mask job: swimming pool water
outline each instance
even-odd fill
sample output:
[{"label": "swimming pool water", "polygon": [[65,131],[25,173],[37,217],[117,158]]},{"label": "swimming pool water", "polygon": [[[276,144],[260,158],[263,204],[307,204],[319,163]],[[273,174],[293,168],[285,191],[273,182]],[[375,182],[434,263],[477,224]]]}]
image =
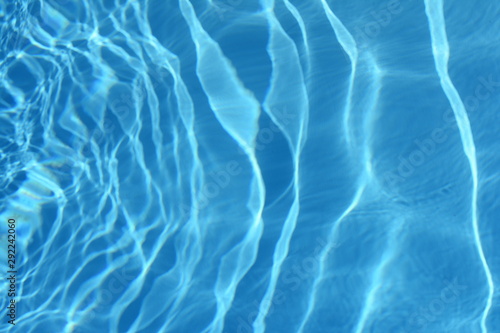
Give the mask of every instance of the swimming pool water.
[{"label": "swimming pool water", "polygon": [[[0,332],[281,333],[321,333],[500,332],[500,257],[498,252],[500,235],[500,110],[500,5],[494,1],[394,0],[373,1],[293,0],[0,0],[0,166],[0,202],[3,278]],[[9,323],[8,236],[8,219],[16,219],[16,324]]]}]

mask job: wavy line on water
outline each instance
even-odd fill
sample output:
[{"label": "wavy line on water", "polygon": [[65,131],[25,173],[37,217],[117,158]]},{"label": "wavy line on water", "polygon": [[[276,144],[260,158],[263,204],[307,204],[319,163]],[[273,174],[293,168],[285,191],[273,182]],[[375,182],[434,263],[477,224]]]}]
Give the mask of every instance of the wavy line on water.
[{"label": "wavy line on water", "polygon": [[[156,279],[142,306],[140,314],[131,326],[132,331],[144,329],[160,316],[167,308],[171,308],[163,326],[164,332],[174,319],[180,305],[185,298],[191,285],[194,272],[202,257],[201,240],[203,236],[198,217],[199,213],[199,207],[196,195],[199,191],[195,186],[201,183],[203,172],[198,154],[198,143],[194,135],[189,135],[188,140],[194,161],[191,171],[191,207],[188,220],[178,236],[186,240],[176,252],[178,259],[175,264],[167,273],[163,274]],[[146,48],[151,59],[157,60],[159,64],[163,64],[172,75],[174,80],[174,89],[181,119],[188,133],[194,133],[194,107],[186,87],[181,77],[178,58],[169,51],[164,49],[158,41],[152,39]],[[177,289],[171,292],[168,299],[160,306],[154,301],[163,290],[165,285],[170,285],[170,281],[177,281]],[[177,228],[167,233],[163,233],[160,237],[162,247],[170,235],[178,229]],[[147,308],[146,304],[154,304],[154,312]]]},{"label": "wavy line on water", "polygon": [[[271,59],[273,68],[270,90],[264,102],[264,110],[284,135],[287,140],[290,149],[294,157],[294,178],[293,182],[294,200],[283,225],[283,229],[276,245],[273,257],[273,265],[270,280],[266,291],[259,306],[258,315],[253,324],[254,332],[261,333],[265,332],[265,320],[272,302],[265,302],[274,296],[278,279],[281,273],[282,266],[289,253],[290,243],[297,224],[300,208],[300,180],[299,175],[301,150],[305,141],[308,118],[309,106],[303,72],[300,63],[298,50],[292,39],[288,36],[272,11],[274,7],[274,0],[262,0],[262,6],[268,9],[264,11],[269,25],[270,38],[267,47],[267,51]],[[279,119],[279,115],[275,114],[273,105],[283,105],[282,90],[277,87],[287,87],[287,94],[291,97],[285,108],[295,116],[291,124],[286,124],[283,119]]]},{"label": "wavy line on water", "polygon": [[[358,58],[358,50],[354,39],[347,29],[333,12],[325,0],[321,0],[322,6],[339,43],[347,54],[351,62],[351,73],[348,87],[347,98],[343,113],[343,125],[346,141],[349,147],[351,146],[351,136],[349,128],[349,121],[352,105],[352,101]],[[319,285],[323,278],[325,267],[325,261],[331,249],[331,245],[325,246],[320,255],[319,266],[319,272],[313,283],[311,294],[308,304],[309,305],[297,332],[302,333],[314,309],[316,302],[316,297]],[[339,225],[347,216],[358,205],[362,195],[366,186],[366,179],[362,178],[354,197],[350,205],[333,224],[328,240],[328,244],[333,244]]]},{"label": "wavy line on water", "polygon": [[[190,235],[188,240],[176,253],[185,267],[176,266],[178,272],[183,273],[178,276],[171,272],[181,287],[178,292],[168,295],[178,303],[182,301],[190,284],[196,264],[201,258],[201,247],[198,217],[198,201],[196,196],[203,177],[200,160],[197,154],[197,140],[192,134],[187,136],[191,149],[194,162],[191,172],[191,200],[192,204],[188,222],[174,221],[167,216],[164,205],[159,205],[160,217],[156,219],[146,228],[135,228],[134,219],[121,204],[117,162],[118,147],[126,145],[130,152],[134,152],[139,166],[146,179],[147,191],[158,195],[160,204],[163,201],[163,191],[164,183],[152,177],[145,162],[145,152],[140,141],[141,124],[136,111],[132,115],[135,125],[123,128],[126,133],[126,139],[118,142],[116,148],[109,153],[108,163],[99,158],[99,143],[92,138],[90,142],[96,163],[100,164],[97,170],[99,176],[96,185],[103,189],[97,210],[92,218],[96,218],[103,209],[107,199],[111,202],[111,212],[104,217],[106,221],[104,230],[86,234],[84,244],[75,242],[76,236],[82,232],[84,226],[89,224],[91,219],[83,219],[68,241],[63,246],[67,253],[61,260],[69,261],[74,247],[83,246],[83,253],[93,241],[98,241],[111,232],[117,219],[118,211],[121,210],[130,229],[136,231],[131,233],[134,250],[131,256],[136,256],[143,272],[131,284],[110,310],[115,314],[108,323],[112,330],[117,331],[121,315],[131,302],[138,297],[141,291],[149,268],[158,257],[159,252],[170,235],[182,225],[184,234]],[[194,112],[187,89],[180,78],[179,60],[172,56],[166,55],[160,43],[152,38],[151,30],[141,29],[146,37],[128,34],[122,30],[117,20],[111,17],[115,29],[126,36],[128,46],[136,52],[138,59],[130,57],[121,47],[114,45],[112,39],[101,36],[84,24],[77,37],[88,39],[89,51],[81,51],[68,44],[68,49],[86,58],[106,77],[99,94],[103,94],[118,80],[109,65],[101,60],[99,53],[104,44],[116,54],[127,60],[137,73],[145,73],[146,69],[142,64],[146,63],[140,44],[151,46],[147,52],[150,59],[155,59],[154,63],[168,68],[174,78],[174,83],[180,116],[188,133],[194,133]],[[80,103],[71,96],[63,102],[66,106],[60,117],[56,115],[53,107],[43,108],[41,116],[45,126],[43,134],[48,150],[61,151],[61,145],[53,131],[56,124],[70,132],[75,136],[85,140],[88,135],[85,128],[71,112],[71,103],[76,105]],[[64,317],[68,321],[67,328],[82,321],[82,302],[100,288],[113,271],[126,265],[128,261],[119,259],[109,264],[109,269],[87,281],[84,286],[80,286]],[[43,59],[51,63],[57,71],[50,86],[50,93],[58,100],[62,97],[61,93],[64,71],[68,71],[71,77],[77,77],[77,71],[70,56],[43,46],[52,44],[54,39],[49,38],[40,43],[32,42],[48,52],[53,52],[52,56],[43,55]],[[159,104],[149,78],[143,74],[136,74],[142,77],[147,89],[145,96],[151,115],[153,141],[158,158],[162,162],[162,136],[159,124]],[[99,251],[88,255],[81,264],[69,277],[66,286],[55,290],[52,298],[46,300],[45,305],[37,310],[43,310],[62,295],[65,300],[75,282],[92,261],[102,255],[106,255],[106,251]],[[65,204],[60,202],[56,220],[50,232],[48,241],[42,249],[41,260],[47,262],[52,257],[45,254],[51,249],[53,236],[59,232]],[[143,306],[141,314],[131,326],[144,328],[162,313],[159,306],[153,310]],[[151,255],[147,259],[143,250],[145,236],[148,231],[157,227],[163,227],[163,232],[157,236]],[[142,109],[141,79],[137,78],[132,81],[132,94],[135,110]],[[86,175],[89,182],[94,183],[89,166],[81,152],[77,152],[78,161],[73,162],[82,175]],[[93,112],[88,114],[102,131],[105,106],[93,104],[99,109],[88,108]],[[164,295],[168,292],[161,287],[159,276],[146,297]],[[114,244],[121,250],[131,244],[130,239],[122,238],[121,243]],[[94,94],[85,85],[73,80],[74,85],[89,94]],[[82,200],[78,216],[85,216],[83,199],[77,194],[76,201]],[[30,271],[29,276],[40,274],[42,265],[37,265]],[[73,180],[74,193],[78,193],[81,186],[77,178]],[[102,170],[108,170],[110,180],[106,185]],[[91,312],[98,304],[93,304],[86,308]],[[41,39],[39,35],[29,36],[30,40]],[[119,121],[121,116],[111,109]],[[105,98],[98,101],[106,106]],[[54,57],[60,57],[62,61],[54,61]],[[53,185],[54,193],[58,192],[57,186]],[[143,302],[143,304],[156,304],[156,302]],[[14,96],[24,96],[21,91]],[[149,197],[147,207],[152,203]],[[104,148],[110,146],[105,142]],[[166,302],[164,309],[170,304]],[[34,319],[36,314],[30,313]],[[143,22],[149,22],[144,18]]]},{"label": "wavy line on water", "polygon": [[[172,311],[163,326],[165,331],[171,321],[175,319],[174,315],[181,302],[185,299],[190,287],[194,271],[202,257],[201,240],[202,236],[202,232],[198,217],[199,211],[199,207],[196,195],[199,191],[196,189],[196,185],[201,183],[203,172],[198,154],[198,144],[193,135],[189,135],[189,141],[195,162],[191,171],[191,200],[192,204],[188,222],[181,232],[187,234],[186,241],[183,249],[178,249],[179,259],[176,264],[168,273],[163,275],[157,280],[158,288],[163,288],[163,282],[171,280],[182,282],[182,284],[177,292],[172,294],[172,299],[166,302],[164,310],[171,301],[172,303]],[[180,75],[180,69],[177,58],[171,59],[175,64],[175,71],[171,66],[170,70],[174,77],[174,82],[179,109],[182,118],[186,128],[189,133],[194,133],[194,111],[193,104]],[[141,329],[147,327],[143,322],[146,318],[141,321],[142,324]],[[148,319],[146,321],[151,322],[156,318]],[[150,293],[152,297],[155,297],[155,293]],[[157,317],[163,312],[162,310]]]},{"label": "wavy line on water", "polygon": [[305,23],[297,8],[288,0],[283,0],[284,3],[289,12],[290,12],[297,22],[299,26],[302,36],[304,43],[305,56],[306,60],[307,67],[306,71],[307,73],[310,69],[310,59],[311,61],[309,42],[308,37],[307,30],[305,26]]},{"label": "wavy line on water", "polygon": [[313,283],[307,310],[297,332],[303,333],[311,315],[316,305],[316,299],[320,283],[323,281],[325,270],[325,263],[332,248],[331,244],[337,243],[338,234],[340,227],[347,217],[358,205],[368,185],[373,178],[372,165],[372,151],[370,145],[373,135],[373,127],[380,94],[382,74],[375,59],[372,54],[367,54],[365,60],[367,64],[367,73],[372,74],[371,89],[371,94],[364,104],[368,105],[365,109],[369,110],[363,116],[363,131],[358,134],[361,144],[361,150],[358,157],[363,167],[357,181],[357,190],[350,204],[337,220],[334,221],[330,230],[328,238],[328,242],[320,254],[319,265],[319,271]]},{"label": "wavy line on water", "polygon": [[495,289],[491,272],[484,254],[478,223],[477,203],[478,191],[478,172],[475,145],[470,123],[466,110],[462,101],[448,74],[449,46],[447,38],[444,14],[443,9],[443,0],[425,0],[425,9],[429,24],[430,33],[432,44],[432,49],[435,62],[435,66],[440,79],[441,86],[453,110],[458,127],[463,147],[464,152],[469,162],[473,184],[471,205],[472,209],[471,217],[475,243],[486,277],[489,290],[485,308],[482,314],[481,321],[481,328],[482,332],[487,332],[486,321],[490,310],[492,306],[492,302]]},{"label": "wavy line on water", "polygon": [[253,147],[258,130],[258,121],[260,114],[260,107],[255,97],[243,85],[239,79],[235,70],[225,56],[219,46],[206,32],[197,18],[191,3],[187,0],[179,0],[180,10],[189,28],[196,49],[197,59],[196,72],[205,93],[216,118],[224,129],[244,150],[252,167],[254,176],[251,183],[249,201],[247,205],[253,216],[253,221],[243,240],[222,257],[214,291],[217,302],[217,309],[214,319],[206,329],[215,332],[222,332],[225,318],[234,298],[238,284],[256,260],[260,241],[263,231],[262,211],[264,206],[265,188],[261,172],[257,160]]},{"label": "wavy line on water", "polygon": [[321,0],[325,13],[333,29],[337,39],[343,49],[347,54],[351,62],[351,75],[350,75],[345,107],[343,113],[343,126],[348,147],[351,147],[352,142],[349,127],[349,122],[352,105],[353,92],[358,60],[358,49],[354,38],[344,25],[334,13],[329,6],[326,0]]},{"label": "wavy line on water", "polygon": [[[114,191],[109,193],[114,199],[116,209],[121,209],[130,230],[136,230],[132,234],[134,249],[133,255],[139,259],[142,273],[134,279],[129,286],[112,306],[110,310],[118,315],[111,316],[109,326],[118,331],[120,318],[131,302],[137,298],[144,284],[147,273],[154,262],[158,259],[158,254],[170,235],[178,228],[179,224],[173,223],[164,227],[162,232],[158,235],[150,256],[146,258],[143,248],[143,243],[147,233],[154,228],[160,227],[168,220],[164,205],[159,205],[161,219],[157,219],[146,228],[137,229],[133,218],[121,203],[116,158],[117,149],[115,148],[111,154],[110,162],[107,169],[111,175]],[[145,153],[140,138],[142,123],[140,119],[140,115],[137,111],[133,111],[135,120],[131,125],[121,121],[122,128],[130,142],[130,150],[135,152],[136,160],[145,178],[145,183],[148,193],[155,193],[159,198],[159,203],[163,202],[162,182],[157,181],[152,175],[145,161]],[[146,71],[143,65],[145,61],[139,43],[135,41],[135,38],[122,29],[117,20],[111,14],[110,18],[115,29],[123,34],[127,39],[128,46],[134,50],[141,61],[133,58],[120,47],[113,45],[111,41],[106,44],[108,49],[125,59],[130,66],[140,73]],[[144,82],[147,88],[145,97],[147,101],[151,115],[153,140],[157,157],[162,161],[162,136],[159,124],[159,107],[158,100],[154,94],[149,78],[143,75]],[[136,79],[133,85],[132,95],[134,102],[134,110],[141,110],[143,100],[140,91],[140,80]],[[94,52],[98,52],[102,46],[99,42],[102,37],[94,34],[91,39]],[[158,310],[144,309],[151,315],[147,318],[155,318],[158,314]],[[159,295],[166,294],[157,292],[154,284],[146,298],[153,293]],[[147,197],[147,211],[152,203],[151,197]],[[111,227],[116,218],[108,221],[107,226]],[[105,64],[99,64],[98,68],[109,67]],[[120,115],[115,113],[116,118],[121,122]],[[139,13],[139,8],[135,6],[135,14]],[[139,322],[143,327],[148,321]],[[138,324],[137,320],[132,323],[133,327]],[[143,303],[143,309],[145,304],[155,304],[153,303]]]},{"label": "wavy line on water", "polygon": [[258,120],[260,113],[259,104],[251,92],[245,88],[239,79],[235,70],[218,45],[203,28],[197,18],[191,3],[187,0],[180,0],[180,9],[188,25],[195,45],[198,58],[196,68],[197,74],[208,98],[211,107],[216,117],[228,134],[230,134],[241,147],[253,147],[258,127]]},{"label": "wavy line on water", "polygon": [[[134,249],[133,255],[139,257],[143,272],[147,272],[151,264],[155,261],[160,248],[165,242],[170,228],[164,228],[163,233],[159,235],[158,240],[153,248],[152,255],[147,261],[142,246],[147,232],[166,220],[165,208],[160,204],[160,212],[162,217],[144,229],[137,229],[133,218],[121,203],[120,194],[120,185],[119,181],[116,155],[120,144],[126,144],[124,139],[120,141],[110,154],[109,163],[105,169],[109,172],[111,181],[106,192],[105,198],[109,196],[113,204],[114,211],[120,209],[130,230],[136,230],[132,234]],[[162,199],[161,185],[152,177],[151,172],[147,167],[143,145],[140,140],[142,125],[139,112],[135,111],[132,115],[135,119],[132,124],[123,122],[118,113],[111,109],[119,121],[129,143],[129,148],[133,153],[145,179],[145,183],[148,193],[155,193]],[[111,310],[118,315],[111,317],[109,323],[110,327],[117,330],[121,315],[132,301],[136,298],[145,281],[145,273],[141,273],[132,283],[130,287],[124,292],[116,303],[112,305]],[[158,137],[159,125],[159,118],[158,101],[152,95],[152,89],[148,89],[146,98],[150,107],[153,130],[153,140],[158,156],[162,157],[159,148],[161,144],[161,135]],[[100,41],[103,37],[94,33],[89,40],[90,51],[96,53],[96,56],[89,60],[102,70],[106,69],[109,73],[113,73],[108,65],[93,59],[101,59],[98,55],[102,47]],[[137,72],[145,72],[143,66],[144,60],[141,56],[142,63],[132,58],[120,47],[113,45],[110,40],[106,48],[125,59]],[[132,97],[134,97],[134,110],[142,110],[142,98],[139,92],[140,80],[135,79],[133,83]],[[106,227],[104,231],[94,234],[92,239],[98,239],[109,233],[117,217],[114,213],[110,218],[106,217]],[[129,46],[136,50],[140,47],[134,43],[132,36],[126,35],[129,39]],[[145,210],[149,209],[153,203],[151,196],[146,198],[147,202]],[[102,129],[103,125],[102,114],[96,118]],[[116,29],[120,30],[119,24],[111,18]],[[109,273],[102,276],[102,282],[108,277]],[[111,82],[117,82],[113,74]],[[149,80],[144,80],[147,87]],[[84,216],[82,210],[79,215]],[[78,305],[73,305],[73,309],[77,307]],[[90,261],[88,259],[84,266]],[[74,311],[69,312],[74,315]],[[74,276],[78,275],[77,271]],[[100,212],[103,207],[98,210]]]},{"label": "wavy line on water", "polygon": [[[82,203],[76,209],[81,219],[70,237],[54,250],[55,239],[69,223],[72,218],[62,215],[66,207],[66,189],[61,189],[56,181],[52,180],[50,163],[40,162],[28,172],[28,178],[19,192],[24,196],[23,203],[31,195],[39,195],[41,189],[49,189],[58,196],[57,213],[54,223],[45,228],[48,232],[44,246],[37,249],[34,254],[39,263],[30,268],[26,275],[35,278],[40,275],[52,276],[57,273],[41,263],[52,262],[59,253],[58,262],[71,262],[76,252],[84,253],[94,241],[101,241],[112,231],[121,210],[130,229],[135,231],[128,236],[124,236],[114,245],[120,250],[133,245],[132,255],[138,258],[137,262],[142,272],[123,293],[119,300],[110,307],[114,314],[109,321],[110,330],[117,331],[123,312],[140,294],[149,268],[158,257],[159,251],[165,244],[168,237],[183,221],[169,221],[164,205],[159,205],[160,216],[145,228],[136,228],[135,221],[121,202],[117,163],[117,151],[124,147],[135,156],[141,174],[145,176],[146,191],[159,197],[162,204],[164,183],[152,177],[145,161],[145,151],[140,140],[141,125],[138,112],[131,114],[132,126],[122,128],[126,133],[125,139],[120,140],[106,160],[99,158],[101,149],[111,148],[108,143],[97,142],[92,136],[89,142],[98,168],[93,170],[82,153],[80,144],[75,145],[76,159],[71,165],[73,174],[71,195],[75,195],[74,201]],[[28,30],[26,38],[49,54],[32,56],[18,53],[35,76],[39,77],[38,58],[42,59],[53,66],[50,84],[47,91],[36,92],[41,96],[36,102],[40,107],[40,117],[43,127],[44,149],[61,153],[67,146],[58,140],[55,130],[57,125],[84,141],[90,137],[87,129],[74,113],[73,105],[78,105],[82,102],[71,95],[65,97],[62,88],[64,75],[75,78],[79,75],[70,54],[55,48],[55,39],[46,34],[38,34],[43,28],[38,26]],[[121,29],[117,19],[111,17],[115,29],[126,36],[128,46],[136,51],[138,58],[132,58],[120,47],[113,44],[113,39],[101,36],[86,24],[80,26],[81,30],[68,38],[80,38],[88,40],[89,51],[82,51],[70,45],[62,45],[72,52],[87,59],[107,79],[99,81],[101,85],[97,96],[79,81],[73,79],[71,83],[85,93],[93,95],[88,114],[102,131],[106,91],[118,81],[112,69],[99,57],[103,46],[125,59],[137,73],[147,73],[144,58],[137,41],[146,42],[142,37],[129,35]],[[109,254],[107,249],[90,253],[84,258],[77,269],[68,273],[66,286],[60,286],[34,311],[30,312],[26,322],[35,320],[44,311],[52,311],[53,302],[58,302],[58,308],[68,308],[67,312],[54,314],[54,318],[67,321],[66,330],[80,323],[88,311],[92,312],[99,300],[82,310],[84,301],[100,290],[113,271],[127,265],[128,256],[121,256],[109,264],[106,270],[90,279],[80,286],[75,282],[94,260]],[[191,235],[189,245],[177,251],[178,257],[191,259],[180,261],[188,267],[179,269],[183,274],[179,279],[184,289],[173,295],[176,301],[182,299],[201,251],[200,247],[197,217],[198,211],[196,195],[202,176],[195,137],[190,134],[187,138],[192,150],[194,163],[192,167],[191,182],[192,208],[189,221],[183,230]],[[162,135],[159,125],[159,103],[147,74],[138,74],[132,83],[132,94],[135,110],[142,109],[143,97],[140,92],[141,76],[147,88],[145,97],[151,116],[153,142],[158,158],[162,162]],[[79,177],[88,183],[98,186],[102,195],[91,217],[84,209],[85,193],[80,193]],[[163,231],[157,238],[150,255],[147,259],[143,250],[146,232],[164,225]],[[102,212],[107,201],[111,202],[111,210],[105,217],[104,229],[88,233],[88,225]],[[181,117],[188,133],[193,133],[194,116],[192,110],[178,100]],[[26,118],[34,112],[22,90],[13,88],[14,97],[17,101],[16,108],[26,108],[27,112],[18,113]],[[138,320],[142,328],[158,316],[158,307],[152,311],[145,306],[140,314],[148,313],[147,320]],[[36,222],[41,220],[41,212],[32,200],[30,205],[33,215],[29,220]],[[158,54],[156,64],[162,63],[167,67],[169,58]],[[160,290],[161,286],[157,282],[151,289],[148,296]],[[50,100],[51,96],[63,106],[55,106]],[[186,88],[183,95],[176,89],[177,96],[189,96]],[[152,203],[151,197],[147,197],[146,211]],[[156,42],[152,49],[162,49],[160,43]],[[181,77],[177,61],[177,74],[173,77]],[[121,121],[120,116],[111,107],[111,111]],[[24,295],[23,299],[29,302],[31,295]],[[106,170],[109,174],[106,180],[102,170]],[[98,172],[97,181],[91,172]],[[162,289],[162,296],[171,291]],[[36,231],[36,226],[31,226],[30,232]],[[76,288],[77,292],[73,297],[69,296]],[[28,22],[39,24],[38,19]],[[67,155],[67,159],[73,159],[73,155]],[[154,302],[145,302],[142,304],[157,304]],[[28,136],[25,144],[30,144]],[[102,98],[96,103],[96,97]]]},{"label": "wavy line on water", "polygon": [[334,223],[328,237],[327,246],[324,247],[319,256],[318,273],[313,283],[307,310],[297,331],[297,333],[303,333],[306,325],[309,321],[310,317],[314,310],[316,304],[316,300],[319,287],[319,284],[323,281],[325,272],[325,262],[333,246],[338,229],[337,226],[344,221],[344,220],[358,205],[366,187],[366,181],[358,187],[353,199],[348,207]]},{"label": "wavy line on water", "polygon": [[[203,236],[198,217],[199,213],[199,207],[196,195],[200,191],[195,186],[200,186],[203,172],[198,154],[198,144],[194,135],[187,135],[194,163],[191,169],[191,206],[187,221],[184,225],[183,220],[171,221],[159,236],[151,259],[144,265],[149,267],[157,258],[159,252],[173,233],[182,226],[179,236],[186,240],[180,247],[176,246],[177,259],[174,266],[166,273],[157,278],[142,304],[140,314],[131,325],[131,330],[139,330],[144,329],[156,319],[170,306],[171,310],[164,324],[164,330],[174,320],[180,303],[184,300],[191,284],[194,272],[202,256],[201,241]],[[141,32],[147,37],[143,44],[148,55],[156,64],[167,69],[173,77],[175,95],[178,105],[179,113],[187,133],[194,133],[194,109],[192,101],[180,74],[180,64],[177,56],[165,49],[153,36],[144,12],[141,12],[143,17],[139,19]],[[157,155],[161,162],[161,131],[159,125],[159,105],[151,84],[149,84],[148,95],[148,102],[152,113],[152,119],[155,125],[153,134],[156,138]],[[154,300],[160,295],[165,294],[164,284],[170,285],[172,281],[176,281],[177,285],[175,292],[168,291],[167,300],[159,307]],[[155,227],[169,220],[162,204],[161,207],[163,219],[154,224]],[[155,188],[161,202],[163,202],[163,194],[160,188],[161,184],[155,184]],[[141,13],[139,6],[134,3],[135,13]],[[137,53],[141,54],[140,45],[137,43]],[[135,43],[134,39],[130,36],[130,42]],[[177,142],[177,136],[173,139]]]},{"label": "wavy line on water", "polygon": [[[202,228],[199,223],[199,206],[196,195],[200,190],[195,187],[200,184],[203,177],[203,171],[198,153],[198,143],[194,135],[189,135],[189,140],[191,149],[195,163],[194,164],[191,171],[191,177],[192,181],[191,186],[191,210],[189,214],[189,220],[186,227],[186,233],[194,236],[191,242],[194,247],[193,253],[188,254],[188,249],[186,248],[178,252],[184,255],[185,260],[179,260],[187,264],[182,265],[177,265],[174,267],[182,273],[186,273],[181,281],[184,281],[184,285],[179,292],[172,295],[176,299],[172,307],[175,310],[184,299],[190,287],[194,271],[202,257],[201,238],[203,237]],[[180,75],[180,66],[177,58],[171,60],[173,61],[175,70],[171,69],[174,77],[174,85],[176,92],[176,96],[179,106],[179,111],[185,127],[188,133],[194,133],[194,110],[192,101]],[[176,275],[174,268],[164,277],[162,275],[161,279],[166,279],[171,278]],[[163,326],[165,331],[171,321],[175,318],[173,314],[168,318]]]},{"label": "wavy line on water", "polygon": [[355,329],[355,333],[363,333],[365,329],[366,321],[373,312],[374,306],[376,309],[376,298],[379,294],[379,290],[385,285],[384,277],[387,271],[387,267],[393,260],[397,258],[398,253],[395,249],[397,242],[397,237],[404,223],[397,221],[395,224],[396,227],[391,229],[385,250],[376,269],[374,271],[372,275],[372,279],[360,317]]},{"label": "wavy line on water", "polygon": [[[120,179],[118,176],[118,161],[117,154],[120,143],[113,150],[110,155],[110,162],[108,166],[108,169],[112,179],[113,189],[112,195],[113,195],[125,219],[126,224],[130,231],[130,236],[133,242],[134,248],[132,255],[134,257],[139,257],[141,267],[140,274],[130,283],[130,287],[126,289],[116,302],[111,307],[110,313],[120,314],[115,316],[111,316],[109,325],[117,332],[120,318],[127,307],[133,300],[137,298],[144,285],[146,276],[155,257],[151,256],[149,261],[145,254],[142,245],[144,241],[147,230],[141,229],[136,227],[134,218],[132,218],[122,203],[120,193]],[[107,227],[112,229],[112,224],[108,224]]]},{"label": "wavy line on water", "polygon": [[[369,114],[364,117],[364,133],[365,133],[363,145],[363,155],[365,168],[364,175],[367,179],[373,178],[371,158],[372,160],[372,152],[369,145],[373,136],[373,126],[377,107],[380,95],[380,87],[382,87],[382,73],[373,55],[368,53],[367,58],[369,72],[373,75],[372,90],[373,92],[367,104],[371,106]],[[387,248],[373,276],[371,285],[367,293],[365,303],[361,312],[357,327],[355,333],[362,333],[364,329],[367,319],[372,313],[378,290],[382,285],[381,279],[385,271],[386,266],[396,253],[390,245],[394,244],[396,233],[394,229],[391,232],[391,237],[388,242]]]},{"label": "wavy line on water", "polygon": [[363,162],[364,170],[364,176],[370,179],[374,177],[372,166],[372,161],[373,153],[370,145],[375,135],[373,135],[380,95],[380,91],[382,86],[382,80],[384,77],[384,71],[379,66],[374,55],[368,52],[363,59],[365,59],[368,67],[367,71],[371,76],[371,80],[370,84],[371,86],[369,98],[367,100],[365,109],[368,110],[363,116],[363,132],[359,133],[362,138],[362,146],[361,158]]},{"label": "wavy line on water", "polygon": [[[148,99],[149,108],[151,111],[151,116],[153,125],[152,132],[153,130],[152,137],[156,150],[156,154],[159,160],[163,162],[161,146],[162,147],[163,136],[160,124],[160,112],[158,103],[158,99],[155,93],[151,81],[147,75],[144,75],[144,80],[147,87],[146,91]],[[138,72],[148,72],[144,67],[145,61],[140,43],[124,29],[121,26],[113,15],[110,17],[116,30],[124,35],[126,38],[128,46],[132,48],[139,57],[142,62],[139,62],[124,51],[126,62]],[[143,35],[147,36],[148,38],[143,45],[155,45],[156,49],[149,49],[151,51],[164,49],[159,47],[161,44],[151,38],[152,32],[149,26],[149,22],[145,13],[141,9],[138,2],[126,3],[133,7],[137,24]],[[169,70],[173,70],[168,65],[168,61],[172,59],[172,55],[168,53],[166,62]],[[148,52],[148,55],[156,56],[157,51],[154,53]],[[157,65],[161,65],[166,61],[160,61],[158,60]],[[138,98],[135,98],[136,104],[142,99]],[[174,76],[174,72],[170,71],[173,76]]]}]

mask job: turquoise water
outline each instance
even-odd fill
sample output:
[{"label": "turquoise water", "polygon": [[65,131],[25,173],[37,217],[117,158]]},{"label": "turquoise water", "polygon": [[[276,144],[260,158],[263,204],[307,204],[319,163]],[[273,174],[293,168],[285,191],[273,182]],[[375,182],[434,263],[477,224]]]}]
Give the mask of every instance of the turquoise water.
[{"label": "turquoise water", "polygon": [[7,219],[16,218],[17,315],[15,327],[7,322],[8,279],[2,281],[0,332],[283,333],[500,332],[499,182],[500,106],[500,5],[493,1],[394,0],[384,1],[268,0],[215,0],[15,1],[0,0],[0,166],[0,198],[2,265],[7,278]]}]

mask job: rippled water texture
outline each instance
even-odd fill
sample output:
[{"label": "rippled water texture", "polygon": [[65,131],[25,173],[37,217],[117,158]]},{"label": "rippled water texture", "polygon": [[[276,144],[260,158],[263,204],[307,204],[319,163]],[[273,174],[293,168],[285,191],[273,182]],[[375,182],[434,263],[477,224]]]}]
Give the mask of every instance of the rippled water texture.
[{"label": "rippled water texture", "polygon": [[319,333],[500,332],[500,257],[498,252],[500,233],[500,61],[500,4],[495,1],[437,0],[342,1],[324,0],[64,0],[38,1],[0,0],[0,136],[1,264],[6,272],[7,219],[17,220],[17,325],[7,324],[7,279],[2,278],[0,331],[5,332],[276,333]]}]

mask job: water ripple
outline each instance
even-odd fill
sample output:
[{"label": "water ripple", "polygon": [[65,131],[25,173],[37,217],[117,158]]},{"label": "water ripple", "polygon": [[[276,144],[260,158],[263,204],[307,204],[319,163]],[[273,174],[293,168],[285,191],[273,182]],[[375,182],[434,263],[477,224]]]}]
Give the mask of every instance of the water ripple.
[{"label": "water ripple", "polygon": [[[0,214],[3,220],[16,219],[16,325],[8,324],[8,315],[0,325],[1,332],[170,332],[236,333],[293,332],[499,332],[498,283],[500,264],[495,256],[500,208],[498,197],[498,114],[500,71],[497,61],[500,6],[494,3],[409,2],[405,1],[359,2],[276,0],[152,0],[80,1],[58,0],[18,0],[0,2],[0,167]],[[0,240],[8,243],[8,226],[0,225]],[[11,303],[6,291],[0,302],[4,310]],[[8,279],[3,279],[1,290],[12,288]],[[7,272],[6,245],[1,265]]]}]

